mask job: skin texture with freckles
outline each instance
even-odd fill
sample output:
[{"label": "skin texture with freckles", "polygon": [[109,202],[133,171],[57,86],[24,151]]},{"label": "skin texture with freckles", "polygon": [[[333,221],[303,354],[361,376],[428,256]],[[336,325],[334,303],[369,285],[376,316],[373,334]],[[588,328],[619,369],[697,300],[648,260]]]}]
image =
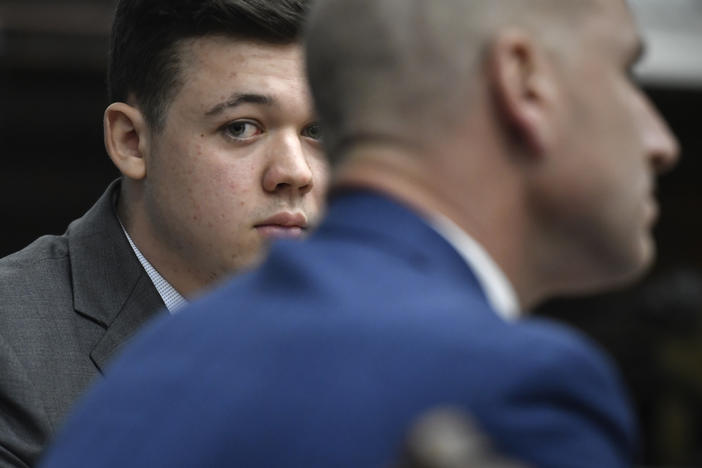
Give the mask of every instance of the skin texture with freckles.
[{"label": "skin texture with freckles", "polygon": [[[302,68],[300,45],[275,45],[210,36],[184,42],[181,47],[184,84],[169,105],[165,127],[160,133],[152,130],[141,194],[135,206],[126,210],[127,228],[146,257],[176,289],[187,295],[227,275],[251,267],[261,258],[270,237],[298,236],[314,225],[322,209],[328,169],[319,140],[319,132]],[[276,215],[283,218],[267,222]]]},{"label": "skin texture with freckles", "polygon": [[105,150],[121,174],[84,215],[68,224],[64,234],[44,236],[0,263],[0,467],[33,467],[76,401],[93,381],[99,380],[121,347],[154,316],[176,314],[188,301],[226,276],[254,267],[274,238],[303,237],[313,228],[322,209],[328,166],[320,148],[320,134],[302,68],[301,35],[308,0],[209,0],[187,1],[157,0],[115,0],[106,76],[108,103],[103,116]]}]

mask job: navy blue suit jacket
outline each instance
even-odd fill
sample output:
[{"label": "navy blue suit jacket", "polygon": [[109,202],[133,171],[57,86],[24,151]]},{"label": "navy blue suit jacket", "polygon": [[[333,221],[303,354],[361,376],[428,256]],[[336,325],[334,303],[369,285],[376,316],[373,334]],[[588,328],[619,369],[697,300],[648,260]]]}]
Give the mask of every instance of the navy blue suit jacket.
[{"label": "navy blue suit jacket", "polygon": [[414,213],[389,199],[368,193],[348,193],[337,197],[319,231],[304,243],[278,242],[262,269],[240,277],[175,316],[162,319],[143,332],[79,406],[45,461],[45,467],[93,466],[110,467],[389,467],[396,459],[407,429],[418,414],[438,406],[453,405],[470,411],[501,452],[541,468],[601,468],[630,466],[634,435],[632,418],[618,380],[605,358],[578,334],[549,322],[530,319],[510,324],[502,321],[490,307],[471,270],[453,248]]}]

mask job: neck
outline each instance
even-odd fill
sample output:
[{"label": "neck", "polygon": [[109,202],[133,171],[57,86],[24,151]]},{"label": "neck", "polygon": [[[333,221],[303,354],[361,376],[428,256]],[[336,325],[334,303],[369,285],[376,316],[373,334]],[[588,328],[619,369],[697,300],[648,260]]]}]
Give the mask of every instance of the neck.
[{"label": "neck", "polygon": [[117,207],[117,211],[122,224],[136,246],[145,258],[168,283],[180,294],[187,299],[192,298],[194,294],[201,290],[207,285],[194,270],[182,262],[179,256],[165,250],[164,243],[159,241],[159,236],[154,233],[149,223],[139,214],[145,211],[138,208],[141,199],[138,194],[124,188],[124,181]]},{"label": "neck", "polygon": [[337,188],[365,188],[383,193],[407,205],[427,219],[439,214],[449,219],[479,243],[504,273],[515,290],[521,307],[527,309],[534,306],[541,296],[542,289],[530,266],[530,250],[527,243],[528,217],[518,172],[500,164],[498,155],[463,150],[459,152],[436,150],[428,157],[403,148],[372,145],[363,145],[349,151],[344,157],[344,162],[337,169],[333,186]]}]

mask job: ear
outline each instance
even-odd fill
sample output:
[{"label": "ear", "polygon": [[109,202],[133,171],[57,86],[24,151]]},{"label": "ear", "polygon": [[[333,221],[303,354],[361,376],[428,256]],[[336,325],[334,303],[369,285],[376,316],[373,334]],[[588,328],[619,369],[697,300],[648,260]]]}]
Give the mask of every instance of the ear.
[{"label": "ear", "polygon": [[111,159],[121,173],[126,177],[136,180],[143,179],[146,175],[146,163],[145,158],[148,154],[149,148],[149,129],[142,114],[137,108],[121,102],[116,102],[108,106],[104,114],[104,135],[106,149]]},{"label": "ear", "polygon": [[527,34],[515,30],[502,33],[495,39],[489,52],[488,62],[493,94],[498,114],[508,130],[518,143],[525,145],[530,153],[540,155],[550,146],[555,134],[554,107],[556,96],[555,78],[545,51]]}]

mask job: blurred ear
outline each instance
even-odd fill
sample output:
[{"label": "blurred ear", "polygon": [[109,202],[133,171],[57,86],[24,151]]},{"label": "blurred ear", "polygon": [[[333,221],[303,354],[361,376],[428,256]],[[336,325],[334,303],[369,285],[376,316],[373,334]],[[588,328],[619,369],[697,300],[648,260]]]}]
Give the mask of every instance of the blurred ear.
[{"label": "blurred ear", "polygon": [[549,147],[554,137],[553,105],[556,98],[555,76],[549,65],[548,57],[542,47],[526,34],[518,31],[507,31],[500,34],[493,43],[489,53],[488,62],[493,94],[496,104],[498,114],[514,138],[532,154],[540,155]]},{"label": "blurred ear", "polygon": [[106,149],[112,161],[124,176],[136,180],[143,179],[146,175],[146,162],[144,157],[148,155],[149,145],[149,129],[141,112],[136,108],[124,103],[116,102],[108,106],[104,114],[104,135]]}]

